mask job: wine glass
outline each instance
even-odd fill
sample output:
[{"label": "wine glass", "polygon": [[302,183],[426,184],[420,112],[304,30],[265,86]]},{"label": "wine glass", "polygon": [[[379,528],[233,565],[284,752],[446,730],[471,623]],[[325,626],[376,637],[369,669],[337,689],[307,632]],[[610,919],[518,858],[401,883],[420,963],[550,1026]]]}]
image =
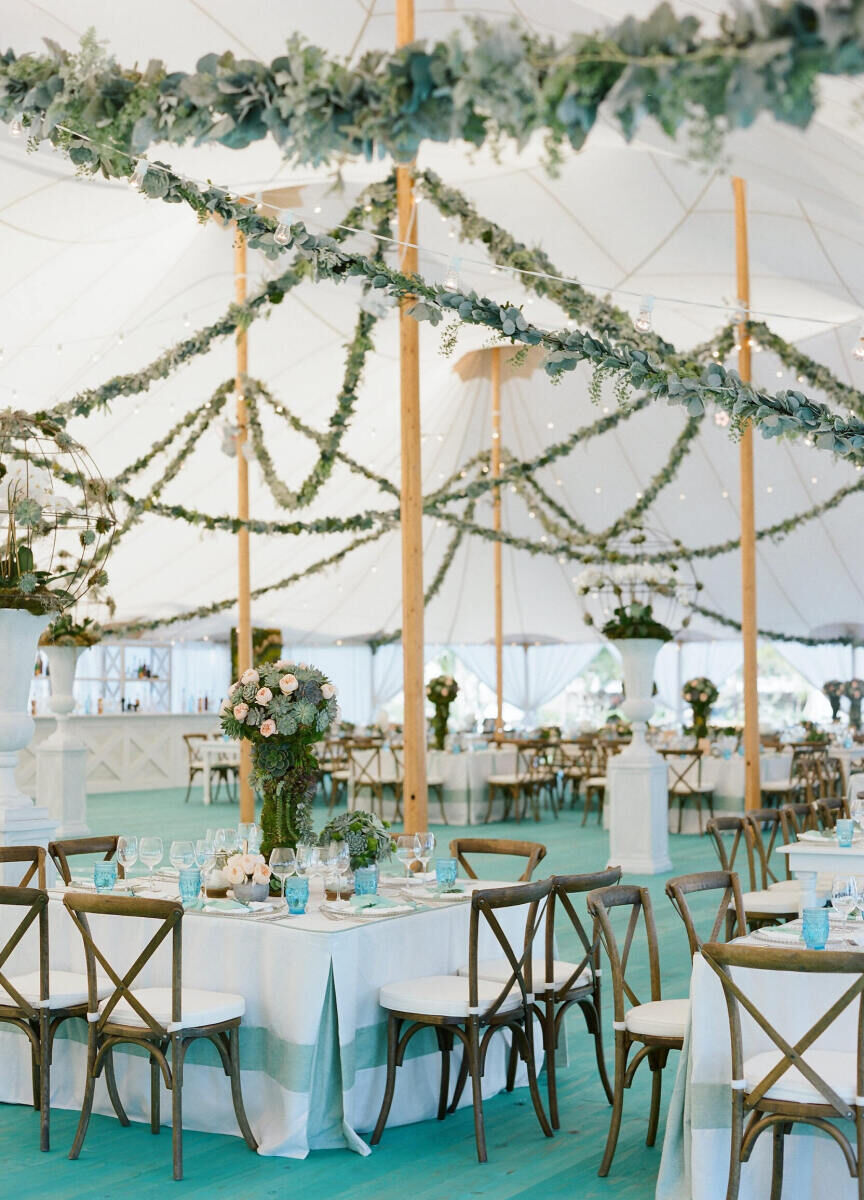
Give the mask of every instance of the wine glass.
[{"label": "wine glass", "polygon": [[259,853],[263,839],[263,830],[254,821],[249,823],[248,832],[248,852],[253,855]]},{"label": "wine glass", "polygon": [[329,865],[337,877],[337,899],[341,902],[341,890],[343,882],[350,868],[350,851],[346,841],[331,843],[330,850]]},{"label": "wine glass", "polygon": [[117,861],[123,867],[124,877],[128,883],[130,869],[138,860],[139,849],[137,836],[131,835],[118,836],[117,849]]},{"label": "wine glass", "polygon": [[426,830],[425,832],[420,832],[416,835],[420,842],[420,851],[417,856],[422,866],[424,875],[428,869],[428,864],[434,852],[436,841],[435,834]]},{"label": "wine glass", "polygon": [[832,885],[832,891],[831,900],[833,909],[843,916],[843,925],[844,931],[847,925],[849,914],[857,907],[859,898],[857,886],[855,878],[851,876],[835,876]]},{"label": "wine glass", "polygon": [[396,842],[396,857],[403,865],[406,871],[406,882],[410,881],[412,875],[411,864],[420,858],[421,844],[419,836],[415,834],[410,835],[400,835]]},{"label": "wine glass", "polygon": [[269,864],[273,873],[280,881],[282,898],[284,903],[286,881],[297,870],[297,865],[295,851],[290,847],[277,846],[272,849],[269,858]]},{"label": "wine glass", "polygon": [[183,840],[172,841],[169,852],[169,860],[172,866],[178,871],[185,868],[189,868],[195,865],[195,848],[191,840],[187,841]]},{"label": "wine glass", "polygon": [[298,876],[309,876],[314,875],[320,866],[320,847],[311,843],[301,842],[297,845],[295,857],[295,868]]},{"label": "wine glass", "polygon": [[164,851],[161,837],[141,837],[139,847],[139,856],[141,863],[148,867],[150,874],[150,882],[151,888],[153,881],[153,870],[162,860]]}]

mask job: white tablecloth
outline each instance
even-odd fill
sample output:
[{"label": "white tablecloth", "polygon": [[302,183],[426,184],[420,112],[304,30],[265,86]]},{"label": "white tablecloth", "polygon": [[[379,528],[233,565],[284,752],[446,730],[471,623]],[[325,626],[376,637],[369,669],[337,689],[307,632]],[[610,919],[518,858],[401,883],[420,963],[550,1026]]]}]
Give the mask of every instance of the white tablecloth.
[{"label": "white tablecloth", "polygon": [[[430,780],[440,779],[443,783],[444,801],[447,823],[457,825],[479,824],[485,821],[488,801],[487,779],[492,775],[511,774],[516,771],[517,755],[514,749],[502,748],[457,752],[431,750],[427,752],[427,775]],[[395,778],[395,765],[392,752],[384,747],[380,757],[382,779]],[[369,808],[369,791],[360,791],[355,804],[353,783],[349,781],[348,807]],[[430,824],[442,824],[442,817],[437,795],[430,794],[428,807]],[[492,814],[492,820],[502,819],[504,801],[499,792]],[[394,813],[392,794],[384,794],[384,816],[389,819]]]},{"label": "white tablecloth", "polygon": [[[731,1059],[727,1010],[720,982],[703,958],[695,957],[691,982],[691,1026],[679,1066],[668,1116],[656,1200],[717,1200],[725,1195],[729,1167],[731,1111]],[[850,978],[773,972],[735,971],[732,976],[778,1031],[793,1044],[844,991]],[[855,1181],[850,1178],[840,1149],[832,1139],[799,1125],[786,1140],[783,1200],[852,1200],[857,1194]],[[770,1131],[758,1139],[749,1163],[743,1165],[739,1200],[766,1200],[770,1192],[772,1139]],[[857,1004],[852,1004],[815,1044],[815,1048],[852,1051],[855,1044]],[[744,1057],[777,1048],[742,1009]],[[854,1143],[854,1123],[843,1121],[842,1125]]]},{"label": "white tablecloth", "polygon": [[[244,1104],[261,1154],[304,1157],[310,1149],[347,1147],[364,1154],[370,1151],[358,1132],[373,1129],[383,1095],[386,1054],[386,1015],[377,1003],[380,986],[400,979],[455,972],[467,962],[469,906],[466,901],[400,917],[338,925],[314,913],[280,923],[189,912],[183,922],[183,985],[245,995],[246,1012],[240,1034]],[[239,1136],[228,1085],[213,1047],[204,1042],[191,1048],[184,1070],[184,1128]],[[416,1037],[400,1071],[388,1125],[400,1125],[436,1116],[441,1061],[433,1035],[422,1033]],[[80,1109],[86,1060],[86,1022],[64,1022],[55,1043],[51,1082],[52,1108]],[[115,968],[126,970],[155,931],[157,923],[102,917],[90,918],[94,937]],[[32,1103],[29,1043],[22,1033],[0,1025],[0,1102]],[[115,1055],[119,1091],[131,1120],[149,1121],[149,1065],[135,1047]],[[84,971],[83,943],[60,901],[50,901],[51,968]],[[504,1036],[496,1035],[483,1080],[483,1096],[492,1095],[504,1086],[507,1048]],[[169,939],[139,979],[140,987],[170,984]],[[37,960],[35,938],[17,949],[8,973],[32,969]],[[499,914],[508,936],[518,940],[524,927],[524,909]],[[112,1115],[103,1077],[96,1084],[95,1112]],[[4,940],[16,922],[11,907],[0,911],[0,935]],[[480,954],[497,956],[497,943],[483,931]],[[170,1125],[170,1098],[163,1088],[162,1122]],[[98,1142],[99,1131],[91,1127],[87,1142]],[[452,1065],[454,1081],[460,1054],[456,1051]],[[520,1062],[520,1087],[526,1079]]]}]

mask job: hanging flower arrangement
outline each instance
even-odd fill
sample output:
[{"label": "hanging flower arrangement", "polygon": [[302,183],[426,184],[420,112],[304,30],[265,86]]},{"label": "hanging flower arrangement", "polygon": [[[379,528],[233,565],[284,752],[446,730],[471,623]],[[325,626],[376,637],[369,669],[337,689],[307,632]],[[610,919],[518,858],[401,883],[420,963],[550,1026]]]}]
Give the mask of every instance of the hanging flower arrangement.
[{"label": "hanging flower arrangement", "polygon": [[831,708],[833,721],[838,721],[840,710],[840,702],[845,693],[845,686],[843,682],[839,680],[834,679],[824,682],[822,689],[823,693],[829,701]]},{"label": "hanging flower arrangement", "polygon": [[864,697],[864,679],[854,678],[844,683],[844,694],[850,701],[849,714],[849,725],[857,731],[861,726],[861,704]]}]

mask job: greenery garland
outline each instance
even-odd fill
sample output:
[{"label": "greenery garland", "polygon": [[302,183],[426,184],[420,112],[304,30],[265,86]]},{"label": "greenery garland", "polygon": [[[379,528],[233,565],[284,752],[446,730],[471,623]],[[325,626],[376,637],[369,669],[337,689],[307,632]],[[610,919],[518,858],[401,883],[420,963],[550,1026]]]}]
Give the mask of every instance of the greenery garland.
[{"label": "greenery garland", "polygon": [[[33,137],[73,150],[79,167],[109,175],[127,174],[126,157],[157,143],[218,143],[238,149],[270,135],[292,162],[313,165],[384,152],[405,163],[413,159],[424,140],[498,145],[505,139],[524,144],[534,131],[544,132],[549,159],[556,161],[563,145],[582,147],[603,106],[627,139],[651,115],[671,137],[687,121],[702,132],[703,154],[713,150],[725,129],[747,127],[763,111],[786,123],[805,128],[817,109],[816,83],[819,74],[857,75],[864,72],[860,0],[830,3],[822,10],[796,0],[774,5],[765,0],[753,14],[742,10],[722,17],[717,35],[702,38],[697,18],[677,15],[664,3],[643,21],[630,17],[615,28],[591,35],[574,34],[561,45],[518,26],[473,22],[470,44],[457,34],[431,44],[414,43],[392,52],[372,51],[350,66],[296,36],[270,65],[225,54],[202,56],[194,74],[170,72],[156,59],[143,72],[122,68],[89,33],[75,55],[48,41],[49,54],[16,57],[11,50],[0,58],[0,119],[23,121]],[[106,143],[97,150],[72,138],[69,128]]]},{"label": "greenery garland", "polygon": [[[791,643],[797,643],[808,646],[837,645],[860,645],[858,639],[849,636],[823,637],[818,638],[792,635],[774,631],[758,629],[757,633],[760,638],[771,641]],[[696,603],[688,604],[691,611],[707,618],[727,628],[733,629],[740,634],[742,630],[741,623]]]}]

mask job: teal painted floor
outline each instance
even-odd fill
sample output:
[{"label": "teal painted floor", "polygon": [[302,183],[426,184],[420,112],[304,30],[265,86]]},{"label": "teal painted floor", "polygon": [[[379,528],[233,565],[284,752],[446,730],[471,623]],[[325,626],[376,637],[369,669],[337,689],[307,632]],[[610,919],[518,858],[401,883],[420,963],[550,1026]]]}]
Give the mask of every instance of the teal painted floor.
[{"label": "teal painted floor", "polygon": [[[664,1107],[657,1147],[644,1147],[650,1072],[637,1077],[627,1098],[618,1149],[610,1177],[602,1181],[596,1174],[608,1126],[609,1111],[596,1076],[592,1045],[578,1009],[568,1017],[570,1065],[559,1070],[561,1129],[552,1140],[542,1137],[525,1090],[496,1097],[485,1105],[490,1162],[481,1166],[476,1162],[471,1109],[464,1109],[440,1123],[432,1122],[387,1130],[380,1146],[366,1159],[347,1151],[319,1151],[302,1161],[255,1157],[238,1138],[187,1132],[184,1136],[185,1180],[175,1184],[171,1178],[169,1128],[156,1139],[143,1124],[123,1129],[115,1119],[94,1116],[81,1158],[71,1163],[67,1158],[78,1114],[52,1111],[52,1152],[38,1152],[38,1117],[30,1108],[0,1104],[1,1196],[24,1200],[152,1200],[174,1193],[199,1200],[271,1199],[302,1193],[328,1200],[467,1200],[472,1197],[589,1200],[647,1200],[653,1198],[666,1104],[671,1093],[678,1056],[672,1054],[664,1083]],[[184,806],[182,790],[91,797],[88,817],[93,833],[160,834],[167,843],[171,838],[200,836],[205,826],[236,823],[236,810],[224,803],[205,810],[198,790]],[[581,813],[567,811],[557,822],[546,814],[541,824],[498,824],[487,829],[494,836],[526,837],[544,842],[549,850],[541,872],[583,872],[605,866],[608,837],[594,825],[581,828]],[[654,900],[660,940],[664,996],[687,995],[690,967],[683,927],[663,895],[664,877],[631,880],[649,885]],[[716,861],[708,841],[690,835],[670,838],[676,874],[714,867]],[[563,955],[578,958],[574,939],[563,938]],[[443,831],[442,840],[469,831],[453,827]],[[605,1017],[608,1069],[611,1015]]]}]

